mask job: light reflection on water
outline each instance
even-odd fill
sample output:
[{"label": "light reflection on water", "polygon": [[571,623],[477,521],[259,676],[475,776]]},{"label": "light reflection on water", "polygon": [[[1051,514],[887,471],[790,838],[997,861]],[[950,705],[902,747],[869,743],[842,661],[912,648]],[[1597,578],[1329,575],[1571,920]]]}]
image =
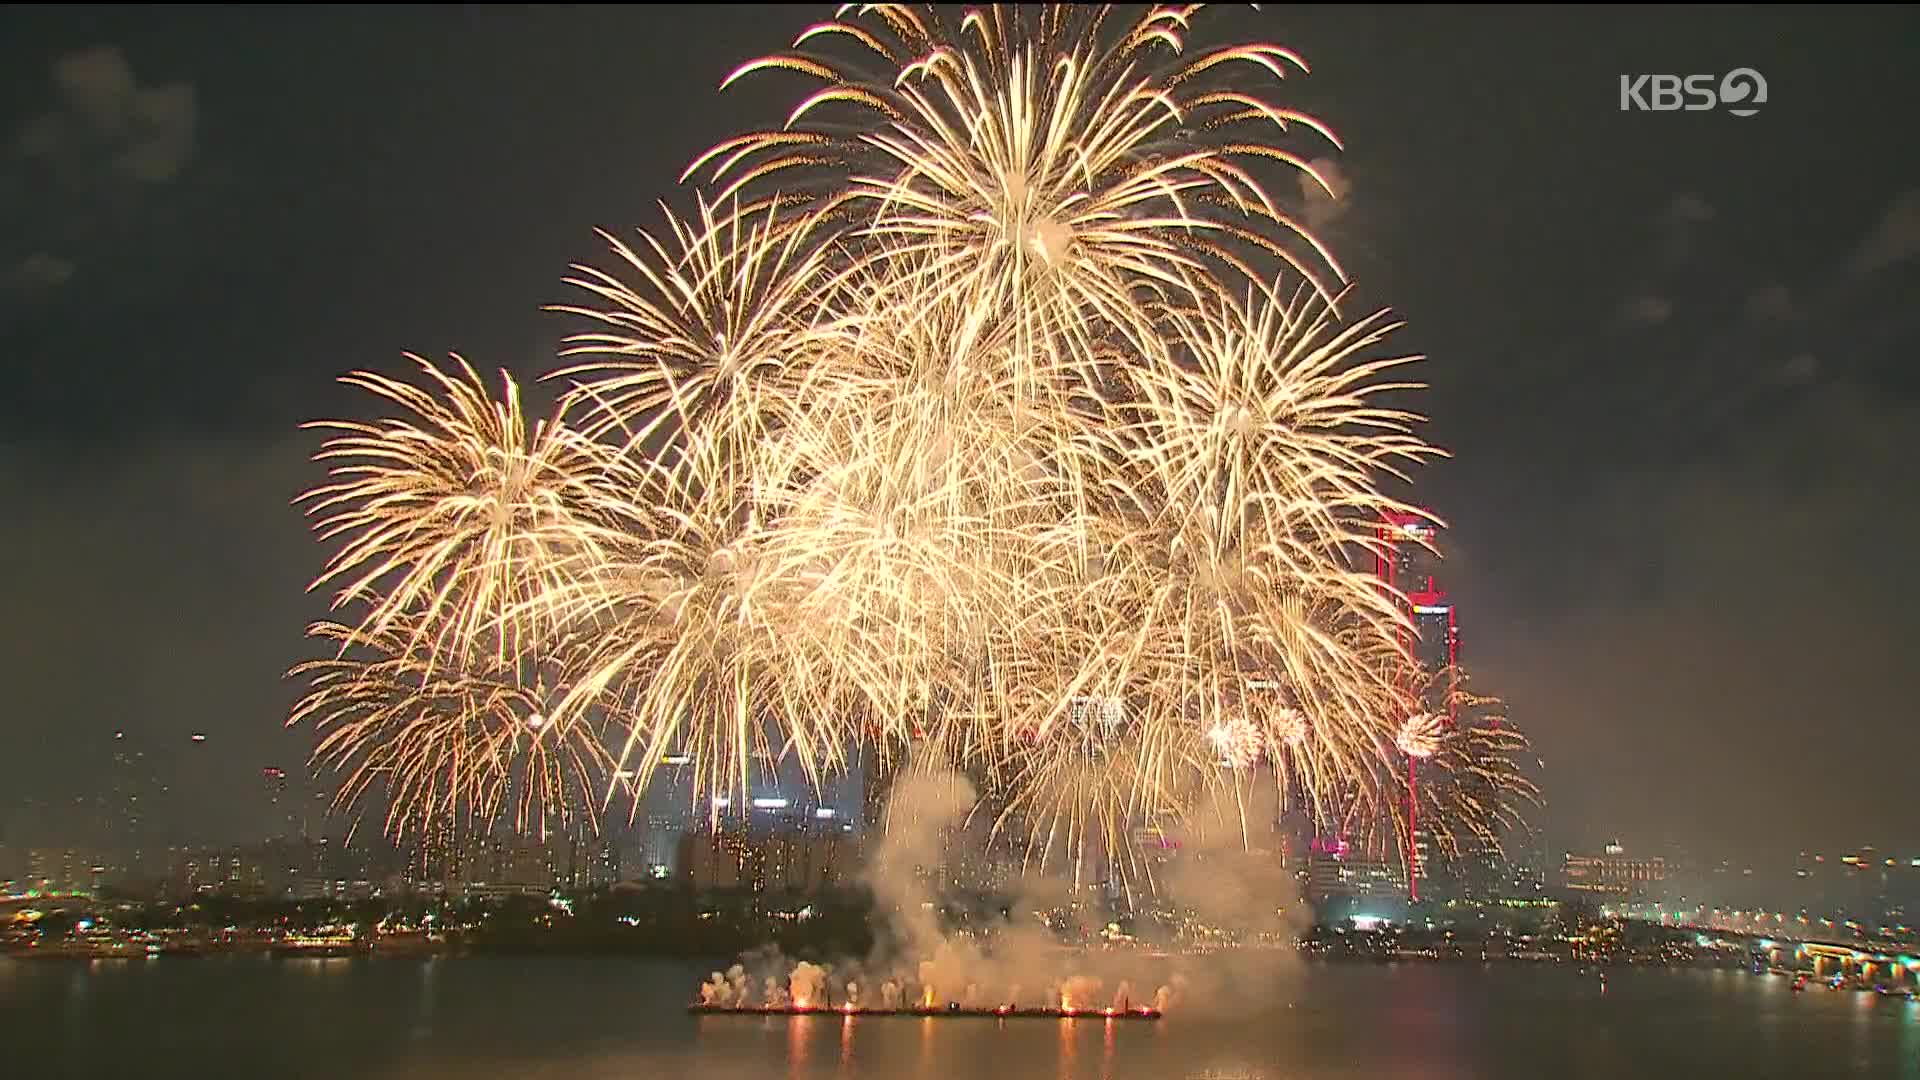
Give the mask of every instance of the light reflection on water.
[{"label": "light reflection on water", "polygon": [[1826,991],[1790,994],[1783,981],[1736,973],[1621,971],[1601,995],[1597,980],[1562,969],[1431,965],[1307,967],[1281,985],[1237,981],[1238,1008],[1190,1008],[1159,1022],[843,1017],[688,1017],[682,1005],[701,972],[694,967],[610,958],[508,957],[288,959],[224,955],[135,965],[0,960],[0,1043],[17,1075],[205,1077],[209,1046],[255,1075],[499,1080],[693,1075],[703,1080],[851,1077],[999,1080],[1314,1080],[1335,1077],[1637,1077],[1876,1075],[1920,1077],[1920,1004]]}]

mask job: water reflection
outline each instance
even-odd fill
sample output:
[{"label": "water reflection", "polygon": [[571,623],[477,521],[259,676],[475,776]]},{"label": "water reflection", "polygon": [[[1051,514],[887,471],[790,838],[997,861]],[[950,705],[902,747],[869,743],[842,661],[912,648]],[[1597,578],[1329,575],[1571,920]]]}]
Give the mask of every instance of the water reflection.
[{"label": "water reflection", "polygon": [[437,974],[441,967],[437,957],[427,957],[421,967],[415,1021],[411,1033],[414,1040],[421,1041],[431,1037],[435,1007]]},{"label": "water reflection", "polygon": [[816,1018],[809,1016],[791,1017],[788,1022],[788,1072],[792,1080],[801,1080],[808,1070],[810,1044],[813,1038]]},{"label": "water reflection", "polygon": [[1920,1077],[1920,997],[1905,1002],[1901,1010],[1901,1018],[1904,1022],[1901,1029],[1899,1058],[1906,1063],[1906,1076],[1911,1077]]},{"label": "water reflection", "polygon": [[357,962],[355,957],[285,957],[277,960],[277,963],[302,974],[331,976],[335,977],[347,974]]},{"label": "water reflection", "polygon": [[91,961],[82,969],[74,969],[68,981],[64,1002],[63,1014],[70,1038],[82,1037],[87,1027],[87,1001],[89,989],[100,970],[100,961]]},{"label": "water reflection", "polygon": [[1310,973],[1310,989],[1286,1000],[1251,1001],[1231,1016],[1196,1010],[1155,1023],[831,1017],[763,1018],[688,1017],[679,1005],[687,979],[669,966],[606,959],[273,960],[212,957],[151,965],[18,964],[0,974],[0,1039],[10,1075],[138,1076],[193,1067],[191,1047],[219,1045],[226,1060],[247,1061],[249,1075],[365,1076],[412,1080],[631,1080],[636,1077],[698,1076],[701,1080],[815,1080],[880,1077],[904,1080],[1370,1080],[1375,1077],[1562,1076],[1578,1080],[1625,1074],[1659,1080],[1706,1075],[1920,1075],[1920,1004],[1824,991],[1791,996],[1776,979],[1672,972],[1618,972],[1605,999],[1591,980],[1549,970],[1327,967]]}]

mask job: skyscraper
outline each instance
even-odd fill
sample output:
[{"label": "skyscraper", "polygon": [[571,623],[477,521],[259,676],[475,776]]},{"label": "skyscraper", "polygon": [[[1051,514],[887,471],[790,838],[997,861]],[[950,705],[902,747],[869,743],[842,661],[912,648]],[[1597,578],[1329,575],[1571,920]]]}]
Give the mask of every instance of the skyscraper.
[{"label": "skyscraper", "polygon": [[638,877],[650,880],[665,879],[677,873],[681,837],[695,828],[701,819],[694,806],[692,757],[685,754],[672,754],[664,757],[655,767],[647,787],[641,795],[641,805],[636,819],[639,847],[633,866],[626,869]]},{"label": "skyscraper", "polygon": [[1375,570],[1382,582],[1404,597],[1415,629],[1402,643],[1421,670],[1430,676],[1458,663],[1460,641],[1455,607],[1443,585],[1437,548],[1437,528],[1429,520],[1412,514],[1389,514],[1375,533],[1381,549],[1375,555]]},{"label": "skyscraper", "polygon": [[[1447,706],[1451,688],[1444,680],[1431,678],[1458,664],[1460,642],[1455,607],[1442,584],[1436,525],[1426,517],[1412,513],[1389,513],[1376,529],[1375,573],[1406,607],[1413,629],[1403,638],[1402,647],[1426,677],[1427,709],[1438,711]],[[1408,886],[1410,899],[1418,900],[1421,881],[1428,876],[1429,835],[1419,824],[1417,813],[1419,782],[1417,759],[1408,758]]]},{"label": "skyscraper", "polygon": [[267,804],[267,839],[289,841],[298,838],[302,832],[301,820],[288,794],[288,776],[284,770],[273,766],[262,768],[262,778]]}]

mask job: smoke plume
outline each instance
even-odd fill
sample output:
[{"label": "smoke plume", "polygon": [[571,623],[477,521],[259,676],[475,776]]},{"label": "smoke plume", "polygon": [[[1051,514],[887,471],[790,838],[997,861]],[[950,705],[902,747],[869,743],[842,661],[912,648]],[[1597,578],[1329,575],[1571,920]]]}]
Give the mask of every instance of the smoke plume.
[{"label": "smoke plume", "polygon": [[[943,922],[942,909],[965,900],[944,893],[960,868],[984,853],[984,829],[972,817],[979,802],[972,783],[937,759],[923,756],[903,768],[888,798],[884,828],[874,838],[860,880],[872,892],[876,943],[869,956],[825,964],[787,959],[771,948],[750,953],[725,973],[715,972],[701,989],[701,1002],[722,1007],[798,1006],[813,1008],[1059,1008],[1077,1010],[1171,1009],[1184,1001],[1225,1014],[1267,996],[1279,967],[1268,954],[1240,962],[1221,955],[1167,957],[1137,950],[1070,948],[1042,921],[1041,914],[1098,902],[1090,891],[1039,874],[1020,875],[1004,908],[973,912],[972,925],[956,931]],[[1278,810],[1270,785],[1254,785],[1201,808],[1181,833],[1181,852],[1153,876],[1158,901],[1242,944],[1286,944],[1305,919],[1295,884],[1280,860],[1273,826]]]}]

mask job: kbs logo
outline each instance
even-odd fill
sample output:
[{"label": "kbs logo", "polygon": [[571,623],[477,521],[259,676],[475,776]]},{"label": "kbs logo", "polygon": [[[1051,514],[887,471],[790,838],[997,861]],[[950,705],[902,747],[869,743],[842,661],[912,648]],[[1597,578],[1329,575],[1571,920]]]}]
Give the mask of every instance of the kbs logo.
[{"label": "kbs logo", "polygon": [[1620,111],[1707,111],[1723,106],[1735,117],[1752,117],[1767,100],[1768,88],[1765,78],[1755,69],[1739,68],[1719,77],[1708,75],[1619,75]]}]

